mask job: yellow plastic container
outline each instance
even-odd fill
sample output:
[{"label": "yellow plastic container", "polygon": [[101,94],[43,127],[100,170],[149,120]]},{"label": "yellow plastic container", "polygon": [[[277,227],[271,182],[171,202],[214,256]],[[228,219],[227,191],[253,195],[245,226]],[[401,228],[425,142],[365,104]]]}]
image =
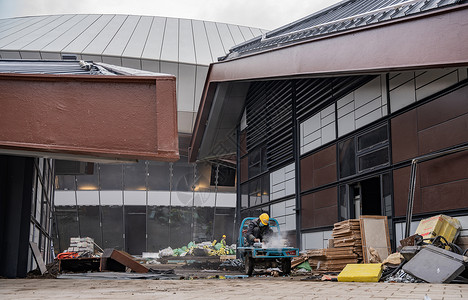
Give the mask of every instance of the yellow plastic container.
[{"label": "yellow plastic container", "polygon": [[375,264],[347,264],[346,266],[338,276],[338,282],[377,282],[380,280],[382,273],[382,264],[379,263]]},{"label": "yellow plastic container", "polygon": [[445,215],[438,215],[433,217],[426,219],[421,220],[416,230],[416,234],[421,235],[424,239],[429,238],[433,238],[439,235],[444,237],[448,242],[453,242],[458,235],[461,228],[460,222],[455,218],[450,217]]}]

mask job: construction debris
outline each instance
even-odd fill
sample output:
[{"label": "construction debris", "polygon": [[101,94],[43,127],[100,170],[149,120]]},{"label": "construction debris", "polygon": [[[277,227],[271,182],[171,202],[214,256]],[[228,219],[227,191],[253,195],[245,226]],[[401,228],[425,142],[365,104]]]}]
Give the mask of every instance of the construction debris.
[{"label": "construction debris", "polygon": [[419,251],[410,261],[403,266],[403,271],[413,276],[423,280],[429,283],[449,283],[465,270],[465,264],[468,258],[458,254],[431,245],[427,245]]},{"label": "construction debris", "polygon": [[119,271],[123,269],[124,272],[127,266],[129,268],[133,271],[137,273],[148,273],[149,269],[134,260],[132,256],[125,252],[113,249],[105,249],[103,254],[101,258],[101,263],[100,270],[103,271],[107,270],[110,271]]},{"label": "construction debris", "polygon": [[94,248],[94,239],[87,237],[82,238],[78,237],[74,237],[70,238],[70,245],[68,249],[68,252],[78,252],[79,254],[86,253],[90,253],[94,254],[95,249]]},{"label": "construction debris", "polygon": [[334,228],[332,233],[333,239],[333,243],[334,248],[311,250],[307,252],[308,261],[313,270],[327,272],[339,272],[348,264],[355,264],[362,261],[362,246],[360,228],[360,221],[356,219],[350,219],[352,220],[347,220],[334,224]]},{"label": "construction debris", "polygon": [[340,273],[337,278],[339,282],[377,282],[380,280],[382,273],[382,264],[378,263],[372,264],[348,264]]}]

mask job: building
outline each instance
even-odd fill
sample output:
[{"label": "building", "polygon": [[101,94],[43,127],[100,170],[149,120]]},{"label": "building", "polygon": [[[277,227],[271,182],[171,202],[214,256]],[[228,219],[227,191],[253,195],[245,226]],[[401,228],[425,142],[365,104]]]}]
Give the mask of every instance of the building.
[{"label": "building", "polygon": [[[130,69],[117,72],[115,67],[76,61],[49,61],[1,60],[0,66],[0,159],[0,275],[12,278],[26,276],[27,271],[36,267],[31,250],[36,245],[46,263],[54,259],[52,226],[55,209],[54,203],[55,165],[56,159],[79,161],[104,162],[112,163],[118,161],[134,162],[139,159],[148,159],[160,161],[174,161],[179,159],[177,131],[176,85],[174,76],[138,71],[139,76],[135,76]],[[131,108],[127,106],[131,98]]]},{"label": "building", "polygon": [[176,162],[160,162],[142,159],[137,163],[78,163],[71,161],[56,161],[55,202],[55,246],[57,251],[68,249],[70,236],[91,236],[103,248],[111,247],[125,250],[133,254],[140,254],[144,251],[157,251],[168,246],[179,247],[191,241],[219,239],[222,234],[226,234],[229,242],[233,241],[233,222],[235,210],[235,159],[214,160],[197,163],[188,163],[187,154],[195,117],[209,65],[228,52],[232,46],[249,40],[266,32],[260,29],[222,23],[162,17],[125,15],[54,15],[14,18],[0,20],[0,59],[46,60],[81,60],[99,62],[123,72],[122,67],[175,75],[177,79],[177,98],[179,149],[181,159]]},{"label": "building", "polygon": [[468,100],[468,35],[464,28],[468,23],[468,4],[464,1],[419,0],[411,1],[352,1],[344,0],[330,7],[232,48],[226,56],[210,67],[194,129],[189,156],[191,161],[202,161],[207,158],[237,155],[237,218],[268,212],[286,228],[291,241],[303,249],[326,247],[334,222],[363,215],[383,215],[388,217],[392,247],[396,247],[404,235],[412,162],[417,161],[413,224],[422,218],[442,213],[458,217],[464,228],[468,228],[467,132]]}]

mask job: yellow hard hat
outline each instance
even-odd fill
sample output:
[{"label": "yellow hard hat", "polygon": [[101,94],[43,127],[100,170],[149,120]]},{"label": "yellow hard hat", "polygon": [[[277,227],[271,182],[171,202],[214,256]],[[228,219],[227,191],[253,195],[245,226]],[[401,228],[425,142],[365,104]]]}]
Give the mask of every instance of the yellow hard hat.
[{"label": "yellow hard hat", "polygon": [[223,235],[222,238],[226,238],[226,235]]},{"label": "yellow hard hat", "polygon": [[268,225],[269,221],[269,215],[266,213],[262,213],[259,217],[259,218],[263,225]]}]

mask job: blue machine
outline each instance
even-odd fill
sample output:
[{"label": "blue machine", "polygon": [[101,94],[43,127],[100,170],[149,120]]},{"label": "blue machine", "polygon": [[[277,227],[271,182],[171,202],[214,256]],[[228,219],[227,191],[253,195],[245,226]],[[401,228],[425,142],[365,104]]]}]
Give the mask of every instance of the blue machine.
[{"label": "blue machine", "polygon": [[[264,267],[280,267],[284,275],[285,274],[289,274],[291,270],[291,258],[299,256],[299,249],[292,247],[270,247],[266,248],[260,243],[256,243],[252,246],[249,246],[247,241],[246,234],[249,224],[257,218],[249,217],[242,221],[239,231],[239,236],[237,246],[238,255],[243,259],[245,267],[245,271],[248,276],[252,275],[255,265],[261,265]],[[273,218],[268,219],[270,223],[269,225],[273,232],[273,238],[277,238],[281,237],[281,233],[278,221]]]}]

